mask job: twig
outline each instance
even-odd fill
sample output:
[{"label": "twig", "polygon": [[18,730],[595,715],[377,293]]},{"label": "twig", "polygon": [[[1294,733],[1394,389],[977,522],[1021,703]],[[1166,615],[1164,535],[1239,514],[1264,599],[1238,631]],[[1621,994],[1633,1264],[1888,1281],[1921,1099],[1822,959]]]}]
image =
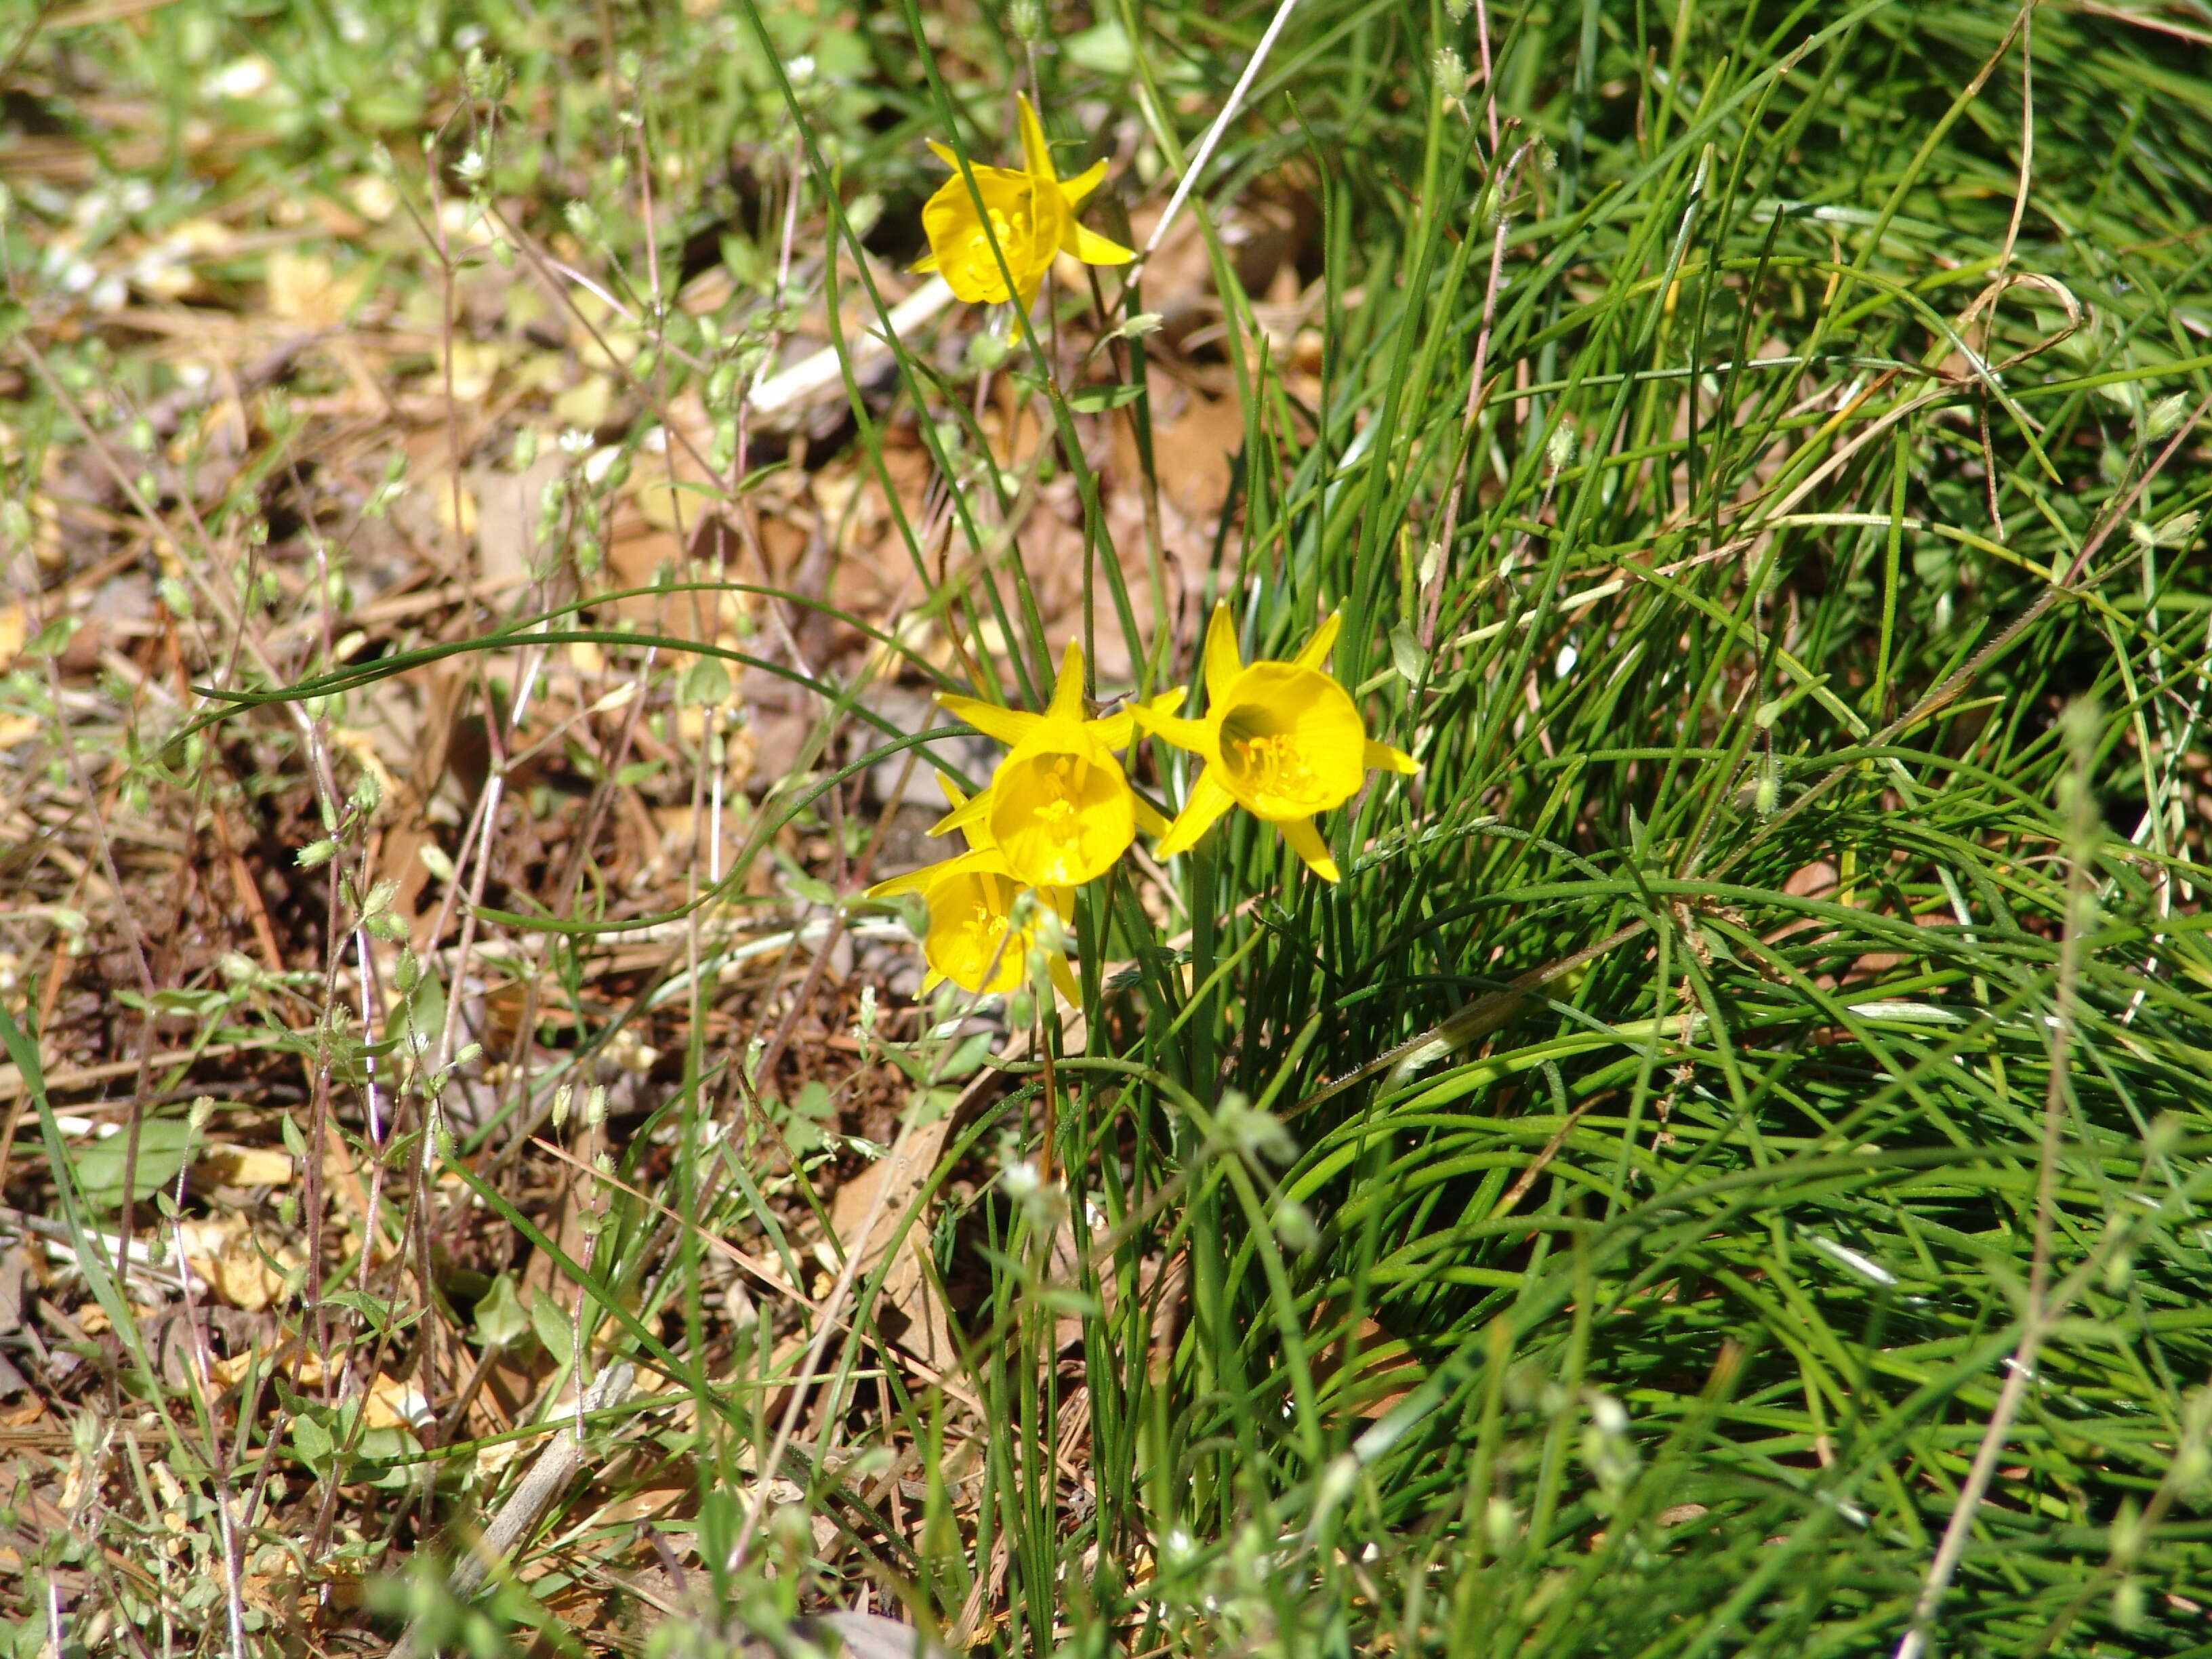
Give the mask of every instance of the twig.
[{"label": "twig", "polygon": [[[501,1565],[529,1533],[550,1500],[564,1487],[583,1462],[585,1448],[580,1430],[558,1434],[543,1450],[466,1555],[456,1563],[447,1584],[453,1597],[465,1601],[479,1589],[495,1565]],[[623,1360],[609,1368],[579,1397],[580,1410],[589,1413],[623,1404],[627,1400],[636,1375],[635,1364]],[[418,1614],[392,1650],[393,1659],[425,1652],[419,1642],[422,1620]]]},{"label": "twig", "polygon": [[[839,349],[833,344],[816,352],[748,391],[744,406],[756,415],[772,416],[806,406],[816,396],[842,381]],[[933,276],[890,310],[888,331],[863,330],[847,349],[854,379],[861,377],[892,349],[892,342],[921,325],[951,304],[955,295],[941,277]]]},{"label": "twig", "polygon": [[1245,96],[1292,13],[1297,0],[1283,0],[1221,110],[1186,167],[1174,193],[1143,248],[1142,255],[1147,258],[1159,246],[1194,186],[1230,123],[1238,112]]}]

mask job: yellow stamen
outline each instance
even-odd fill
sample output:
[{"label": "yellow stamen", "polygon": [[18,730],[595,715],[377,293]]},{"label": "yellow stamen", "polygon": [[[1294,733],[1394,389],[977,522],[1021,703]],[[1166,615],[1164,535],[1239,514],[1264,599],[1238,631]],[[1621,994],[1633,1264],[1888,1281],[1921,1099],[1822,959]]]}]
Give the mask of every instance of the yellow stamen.
[{"label": "yellow stamen", "polygon": [[1322,796],[1322,781],[1294,733],[1263,732],[1247,736],[1236,732],[1237,717],[1233,714],[1224,724],[1224,758],[1262,811],[1287,814],[1315,811]]}]

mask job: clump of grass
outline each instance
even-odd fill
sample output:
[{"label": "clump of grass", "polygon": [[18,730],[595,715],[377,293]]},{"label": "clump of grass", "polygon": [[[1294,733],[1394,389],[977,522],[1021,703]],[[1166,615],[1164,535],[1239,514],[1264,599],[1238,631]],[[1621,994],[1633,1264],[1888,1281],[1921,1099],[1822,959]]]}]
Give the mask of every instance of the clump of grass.
[{"label": "clump of grass", "polygon": [[[73,888],[27,860],[47,953],[91,935],[137,1001],[109,1033],[130,1066],[72,1064],[53,1037],[92,1028],[23,976],[7,1006],[38,1150],[6,1168],[82,1373],[35,1382],[66,1444],[18,1477],[19,1649],[160,1628],[163,1644],[732,1646],[746,1630],[784,1641],[829,1607],[885,1612],[988,1651],[2184,1652],[2204,1644],[2204,1115],[2211,982],[2199,927],[2208,96],[2188,27],[2148,16],[1984,5],[1427,9],[1310,0],[1260,62],[1192,198],[1218,327],[1158,329],[1165,261],[1048,292],[1037,316],[859,356],[854,323],[916,251],[922,136],[1000,160],[997,113],[1018,86],[1081,159],[1124,147],[1164,197],[1273,10],[818,15],[811,25],[750,3],[667,27],[558,9],[436,32],[386,103],[303,10],[266,50],[298,84],[238,191],[301,155],[382,180],[421,228],[405,254],[417,353],[389,363],[451,452],[413,533],[477,551],[462,475],[496,421],[460,433],[471,275],[511,257],[569,301],[567,349],[615,400],[543,501],[534,559],[503,616],[460,595],[436,632],[348,624],[349,574],[299,464],[346,465],[294,397],[255,411],[247,463],[204,491],[213,428],[161,450],[149,422],[167,387],[127,325],[85,320],[33,256],[57,203],[10,228],[23,414],[8,464],[112,475],[102,533],[149,563],[174,647],[219,696],[118,682],[47,629],[7,687],[45,744],[22,795],[84,840]],[[1039,600],[1048,543],[1081,564],[1067,610],[1095,663],[1103,634],[1127,647],[1125,683],[1200,690],[1199,622],[1229,605],[1246,656],[1286,655],[1331,608],[1338,673],[1419,779],[1370,790],[1327,821],[1340,884],[1234,814],[1165,867],[1138,859],[1075,898],[1081,1003],[915,1004],[861,893],[901,821],[882,769],[957,753],[884,709],[883,683],[1039,707],[1062,644]],[[483,754],[434,838],[449,896],[416,915],[377,861],[395,844],[383,783],[339,736],[396,689],[453,670]],[[120,826],[258,827],[276,959],[216,969],[132,909]],[[276,1270],[266,1327],[188,1325],[172,1364],[157,1340],[194,1280],[118,1269],[136,1237],[188,1257],[186,1227],[234,1210]],[[1183,381],[1235,401],[1243,439],[1202,543],[1173,544],[1159,503],[1160,414]],[[836,542],[882,572],[913,573],[902,608],[855,614],[765,551],[781,513],[879,491],[876,539]],[[1305,336],[1239,280],[1223,228],[1260,181],[1310,203]],[[845,349],[844,420],[767,434],[745,401],[795,334]],[[625,473],[661,477],[689,580],[611,593]],[[282,1204],[193,1179],[193,1135],[291,1147],[302,1178]],[[778,676],[804,731],[773,787],[748,794],[729,750]],[[161,1177],[90,1161],[64,1122],[105,1079],[130,1076],[126,1145]],[[199,94],[115,29],[112,73],[177,116]],[[16,55],[65,108],[88,72],[53,39]],[[689,858],[647,868],[635,820],[683,809]],[[1133,749],[1133,776],[1172,805],[1188,763],[1164,744]],[[9,525],[27,558],[59,522],[46,484]],[[180,1134],[155,1109],[164,1090],[210,1092]],[[215,1063],[263,1049],[295,1056],[291,1080]],[[705,271],[726,286],[696,312],[670,301]]]}]

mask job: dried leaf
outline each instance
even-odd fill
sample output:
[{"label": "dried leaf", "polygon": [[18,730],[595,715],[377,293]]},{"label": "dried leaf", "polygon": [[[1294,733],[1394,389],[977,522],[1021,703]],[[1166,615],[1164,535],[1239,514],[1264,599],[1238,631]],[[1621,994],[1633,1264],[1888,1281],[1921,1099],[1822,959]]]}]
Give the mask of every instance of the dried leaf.
[{"label": "dried leaf", "polygon": [[179,1229],[182,1254],[187,1265],[218,1299],[250,1312],[264,1311],[286,1293],[288,1274],[305,1261],[297,1246],[280,1243],[271,1246],[258,1240],[245,1218],[233,1216],[181,1223]]},{"label": "dried leaf", "polygon": [[[319,1388],[325,1380],[326,1370],[319,1355],[295,1342],[288,1353],[281,1354],[273,1370],[282,1372],[296,1389]],[[219,1385],[226,1389],[238,1385],[263,1357],[258,1346],[210,1363],[209,1375]]]},{"label": "dried leaf", "polygon": [[294,1160],[286,1153],[272,1149],[215,1146],[204,1153],[200,1166],[216,1180],[233,1186],[270,1186],[290,1184],[295,1174]]},{"label": "dried leaf", "polygon": [[368,1387],[363,1407],[362,1422],[368,1429],[415,1428],[426,1425],[434,1417],[428,1401],[421,1390],[410,1383],[402,1383],[380,1371]]},{"label": "dried leaf", "polygon": [[278,318],[323,330],[340,327],[362,289],[361,276],[337,276],[327,261],[316,257],[281,249],[270,256],[267,268],[269,310]]}]

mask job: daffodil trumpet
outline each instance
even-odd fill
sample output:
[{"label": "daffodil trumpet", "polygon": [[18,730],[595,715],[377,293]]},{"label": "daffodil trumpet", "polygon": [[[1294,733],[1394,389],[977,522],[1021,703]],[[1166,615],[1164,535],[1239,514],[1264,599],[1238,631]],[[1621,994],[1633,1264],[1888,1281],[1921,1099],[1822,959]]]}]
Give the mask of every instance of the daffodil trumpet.
[{"label": "daffodil trumpet", "polygon": [[1103,160],[1069,180],[1058,178],[1039,119],[1026,97],[1017,94],[1024,165],[1018,170],[969,163],[964,169],[954,150],[933,140],[929,147],[954,173],[923,206],[921,219],[932,250],[910,268],[916,272],[937,271],[960,301],[995,304],[1017,296],[1024,310],[1031,304],[1054,259],[1064,251],[1086,264],[1105,266],[1127,264],[1134,252],[1079,225],[1075,212],[1103,180],[1107,167]]},{"label": "daffodil trumpet", "polygon": [[[910,892],[921,895],[929,916],[922,944],[927,963],[924,992],[946,980],[975,994],[1010,993],[1024,982],[1031,952],[1042,948],[1036,911],[1024,917],[1021,901],[1026,890],[1010,872],[984,826],[969,831],[970,850],[944,861],[873,884],[866,896],[882,898]],[[1036,888],[1032,904],[1048,906],[1066,926],[1073,921],[1073,895],[1064,888]],[[1054,983],[1071,1001],[1079,1001],[1079,993],[1063,954],[1047,950],[1047,968]],[[967,799],[941,777],[939,781],[956,811]]]},{"label": "daffodil trumpet", "polygon": [[1341,627],[1340,615],[1333,613],[1291,660],[1243,661],[1229,608],[1221,605],[1211,617],[1205,643],[1206,714],[1187,720],[1146,705],[1130,711],[1140,728],[1200,757],[1205,763],[1182,809],[1155,849],[1163,859],[1189,849],[1225,811],[1237,805],[1278,829],[1307,866],[1326,881],[1338,881],[1341,874],[1313,819],[1355,796],[1371,769],[1411,775],[1420,769],[1410,755],[1367,737],[1362,716],[1348,691],[1322,668]]},{"label": "daffodil trumpet", "polygon": [[[1048,707],[1041,714],[1010,709],[970,697],[940,694],[938,701],[947,711],[1010,748],[986,791],[959,806],[933,827],[932,835],[981,828],[1017,881],[1042,889],[1078,887],[1105,872],[1131,845],[1139,827],[1156,836],[1167,831],[1167,821],[1132,790],[1117,756],[1133,738],[1137,715],[1133,708],[1104,718],[1089,717],[1083,696],[1083,657],[1079,642],[1069,641]],[[1180,703],[1180,692],[1156,700],[1152,708],[1169,714]]]}]

